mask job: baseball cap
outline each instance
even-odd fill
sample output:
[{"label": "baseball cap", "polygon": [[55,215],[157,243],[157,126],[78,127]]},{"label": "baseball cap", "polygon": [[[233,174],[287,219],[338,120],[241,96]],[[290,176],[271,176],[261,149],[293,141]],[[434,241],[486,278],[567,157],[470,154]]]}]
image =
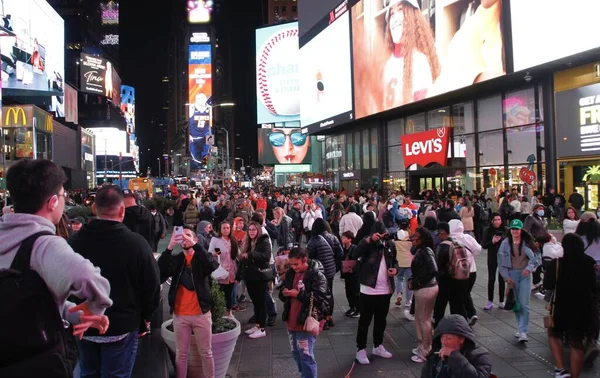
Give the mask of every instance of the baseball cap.
[{"label": "baseball cap", "polygon": [[[383,0],[383,1],[385,8],[385,19],[387,23],[389,20],[391,7],[392,7],[400,3],[407,3],[411,5],[411,6],[415,8],[420,9],[419,5],[418,0]],[[387,5],[385,4],[388,3]]]},{"label": "baseball cap", "polygon": [[85,222],[84,218],[82,217],[75,217],[69,220],[71,221],[69,222],[73,223],[77,223],[84,224]]},{"label": "baseball cap", "polygon": [[523,224],[521,220],[517,219],[513,219],[510,223],[509,228],[512,229],[517,229],[521,230],[523,228]]}]

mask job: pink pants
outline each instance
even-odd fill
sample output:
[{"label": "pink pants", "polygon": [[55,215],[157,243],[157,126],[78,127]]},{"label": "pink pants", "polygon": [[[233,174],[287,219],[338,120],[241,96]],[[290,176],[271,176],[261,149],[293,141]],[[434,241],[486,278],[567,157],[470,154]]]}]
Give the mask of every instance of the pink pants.
[{"label": "pink pants", "polygon": [[188,355],[191,343],[192,331],[193,329],[193,334],[202,364],[203,378],[214,378],[215,374],[214,361],[212,351],[212,323],[211,312],[200,315],[174,315],[173,323],[176,341],[176,368],[177,378],[187,378],[188,364]]},{"label": "pink pants", "polygon": [[414,291],[415,305],[415,323],[417,335],[419,357],[424,359],[430,353],[432,346],[432,318],[435,301],[439,290],[438,285],[435,286],[421,289]]}]

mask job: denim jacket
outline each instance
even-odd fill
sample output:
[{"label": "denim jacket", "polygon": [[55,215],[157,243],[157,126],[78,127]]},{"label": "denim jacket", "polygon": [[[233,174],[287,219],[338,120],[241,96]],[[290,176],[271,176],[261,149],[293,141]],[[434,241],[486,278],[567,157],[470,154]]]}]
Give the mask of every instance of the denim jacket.
[{"label": "denim jacket", "polygon": [[[509,276],[509,272],[512,268],[511,257],[511,249],[510,242],[509,238],[505,238],[502,242],[498,250],[497,258],[498,260],[498,267],[500,275],[506,280]],[[526,269],[533,273],[541,263],[540,256],[536,253],[530,248],[524,244],[522,247],[523,252],[528,256],[529,262]]]}]

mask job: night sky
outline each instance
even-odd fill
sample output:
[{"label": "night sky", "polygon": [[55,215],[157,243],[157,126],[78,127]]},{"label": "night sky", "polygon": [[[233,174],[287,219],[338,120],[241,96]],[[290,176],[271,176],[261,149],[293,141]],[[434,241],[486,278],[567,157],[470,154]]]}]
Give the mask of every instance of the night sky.
[{"label": "night sky", "polygon": [[[136,0],[128,0],[120,2],[120,75],[124,84],[134,86],[136,90],[136,131],[141,152],[140,171],[144,173],[147,166],[152,166],[152,172],[156,172],[156,158],[161,155],[160,145],[163,141],[157,141],[150,125],[152,118],[159,118],[162,105],[161,90],[161,78],[168,75],[168,49],[170,18],[170,12],[178,12],[182,17],[185,13],[185,0],[169,0],[158,3],[160,7],[146,1]],[[233,100],[236,104],[235,111],[236,133],[239,133],[242,141],[256,141],[256,104],[254,66],[254,30],[263,25],[263,0],[221,0],[222,24],[220,28],[229,34],[227,40],[231,41],[231,71]],[[243,143],[236,156],[244,158],[248,164],[248,157],[252,155],[252,163],[256,165],[257,143]]]}]

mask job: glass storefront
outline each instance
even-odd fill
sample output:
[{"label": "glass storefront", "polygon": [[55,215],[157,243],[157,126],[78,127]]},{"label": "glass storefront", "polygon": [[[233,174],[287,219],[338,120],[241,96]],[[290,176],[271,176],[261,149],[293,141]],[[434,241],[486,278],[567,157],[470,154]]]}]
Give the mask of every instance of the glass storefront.
[{"label": "glass storefront", "polygon": [[89,132],[84,129],[81,129],[81,167],[86,173],[88,188],[92,188],[96,186],[95,167],[95,138],[93,133]]},{"label": "glass storefront", "polygon": [[[544,126],[541,88],[533,86],[516,91],[504,93],[472,101],[455,104],[388,122],[386,134],[387,163],[384,178],[384,190],[405,190],[418,193],[424,190],[435,189],[442,191],[454,190],[461,186],[462,191],[485,190],[489,195],[497,195],[500,190],[514,188],[524,195],[531,196],[535,190],[540,190],[545,184]],[[405,167],[401,140],[402,136],[441,128],[448,127],[452,130],[450,137],[446,167],[436,163],[429,164],[425,167],[415,164]]]}]

